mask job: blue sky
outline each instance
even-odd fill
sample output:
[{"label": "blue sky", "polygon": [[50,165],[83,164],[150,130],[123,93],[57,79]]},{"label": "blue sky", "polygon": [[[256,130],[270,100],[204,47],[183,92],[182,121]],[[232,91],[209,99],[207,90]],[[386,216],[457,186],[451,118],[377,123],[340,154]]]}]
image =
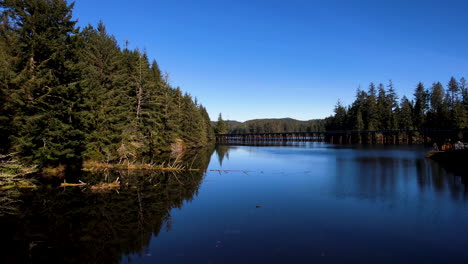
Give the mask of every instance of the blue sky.
[{"label": "blue sky", "polygon": [[212,120],[216,120],[219,113],[226,119],[243,121],[258,118],[275,118],[288,117],[304,120],[327,117],[331,114],[338,98],[346,105],[353,102],[357,86],[367,89],[370,82],[387,84],[391,78],[399,95],[411,96],[417,83],[421,80],[428,88],[434,81],[440,81],[445,85],[451,76],[468,78],[468,1],[358,1],[294,1],[249,1],[237,0],[233,1],[125,0],[76,0],[74,14],[80,25],[95,24],[101,19],[121,45],[128,39],[131,48],[145,49],[150,59],[156,59],[162,70],[168,72],[172,84],[191,94],[206,106]]}]

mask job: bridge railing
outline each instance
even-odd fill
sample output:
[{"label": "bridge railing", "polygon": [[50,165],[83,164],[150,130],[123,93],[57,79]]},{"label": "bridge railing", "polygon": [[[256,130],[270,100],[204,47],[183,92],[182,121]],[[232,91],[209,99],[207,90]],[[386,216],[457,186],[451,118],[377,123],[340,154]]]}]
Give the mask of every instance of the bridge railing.
[{"label": "bridge railing", "polygon": [[381,143],[386,144],[411,143],[415,142],[422,143],[426,143],[430,141],[439,142],[448,138],[458,139],[468,138],[468,129],[400,129],[396,130],[346,130],[324,131],[298,132],[280,132],[270,133],[264,132],[260,133],[238,133],[216,134],[216,139],[218,143],[223,143],[271,141],[324,141],[332,143]]}]

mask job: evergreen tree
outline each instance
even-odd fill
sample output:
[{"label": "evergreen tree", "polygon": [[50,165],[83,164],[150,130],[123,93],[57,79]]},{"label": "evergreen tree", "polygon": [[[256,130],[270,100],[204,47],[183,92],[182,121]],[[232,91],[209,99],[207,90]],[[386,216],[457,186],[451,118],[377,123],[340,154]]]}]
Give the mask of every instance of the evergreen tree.
[{"label": "evergreen tree", "polygon": [[462,77],[460,80],[460,87],[462,98],[462,100],[461,100],[464,106],[464,107],[468,107],[468,87],[467,87],[465,78]]},{"label": "evergreen tree", "polygon": [[116,151],[121,140],[117,132],[118,128],[119,99],[123,96],[119,93],[122,88],[119,80],[119,76],[121,55],[120,50],[115,39],[107,33],[106,28],[100,21],[96,30],[90,25],[83,30],[82,35],[86,44],[82,49],[81,65],[83,69],[82,76],[82,85],[84,88],[84,101],[82,107],[82,117],[84,121],[84,127],[86,134],[86,146],[85,157],[89,159],[108,162],[117,158],[117,153]]},{"label": "evergreen tree", "polygon": [[398,106],[398,96],[394,88],[392,80],[389,80],[389,84],[387,86],[387,100],[391,106],[392,111],[394,111]]},{"label": "evergreen tree", "polygon": [[393,116],[393,100],[395,100],[395,95],[393,94],[387,94],[387,93],[384,88],[383,84],[379,84],[378,89],[377,107],[378,115],[378,124],[379,129],[384,130],[388,130],[393,128],[394,126],[393,121],[394,123]]},{"label": "evergreen tree", "polygon": [[363,130],[365,129],[365,125],[363,117],[363,111],[365,111],[365,101],[367,97],[367,93],[359,88],[356,91],[356,98],[354,102],[352,104],[348,112],[349,125],[348,125],[350,129],[359,130]]},{"label": "evergreen tree", "polygon": [[220,134],[225,134],[229,132],[228,130],[228,126],[226,122],[226,121],[223,120],[221,112],[218,117],[218,120],[215,129],[215,133]]},{"label": "evergreen tree", "polygon": [[413,119],[412,121],[413,113],[413,106],[409,100],[404,96],[403,96],[401,100],[400,107],[400,111],[398,115],[399,127],[406,130],[413,129]]},{"label": "evergreen tree", "polygon": [[437,82],[432,85],[430,96],[430,111],[428,114],[429,123],[429,127],[434,128],[444,128],[448,122],[447,121],[448,115],[448,111],[446,103],[444,100],[445,94],[444,88],[440,82]]},{"label": "evergreen tree", "polygon": [[205,129],[207,138],[207,143],[212,142],[215,140],[214,129],[212,129],[211,122],[209,115],[206,109],[203,105],[199,105],[199,110],[200,114],[201,114]]},{"label": "evergreen tree", "polygon": [[59,0],[49,1],[43,0],[31,1],[9,0],[1,2],[1,7],[9,18],[11,25],[10,40],[16,40],[19,46],[14,55],[18,60],[14,67],[17,74],[8,85],[14,99],[18,107],[14,116],[15,135],[12,135],[12,148],[30,160],[42,163],[55,165],[59,163],[72,164],[78,163],[81,157],[83,134],[79,129],[80,125],[80,120],[77,115],[78,102],[80,101],[81,89],[77,82],[78,77],[77,70],[74,66],[77,62],[77,56],[75,46],[77,41],[75,23],[71,17],[71,11],[73,4],[67,5],[66,1]]},{"label": "evergreen tree", "polygon": [[458,101],[459,85],[455,78],[453,77],[452,76],[448,84],[448,89],[447,89],[449,97],[448,96],[448,101],[447,103],[450,110],[451,110],[454,108]]},{"label": "evergreen tree", "polygon": [[24,159],[47,166],[64,165],[80,165],[82,158],[105,162],[130,162],[143,161],[145,157],[153,157],[163,151],[169,151],[173,143],[183,141],[187,147],[197,147],[208,144],[214,139],[207,110],[187,95],[183,95],[181,89],[171,87],[167,75],[163,76],[155,60],[150,64],[146,54],[138,50],[121,49],[112,35],[108,34],[103,23],[99,22],[96,28],[87,25],[80,33],[71,14],[73,4],[69,5],[63,0],[5,0],[0,2],[0,101],[0,152],[19,152]]},{"label": "evergreen tree", "polygon": [[425,121],[425,116],[427,109],[427,95],[424,86],[421,82],[419,82],[416,88],[414,95],[415,99],[413,113],[413,123],[416,129],[422,129]]},{"label": "evergreen tree", "polygon": [[466,96],[466,82],[464,78],[461,78],[459,83],[451,79],[449,83],[449,88],[452,92],[452,100],[453,106],[451,116],[454,122],[454,128],[464,128],[468,127],[468,109],[465,104]]},{"label": "evergreen tree", "polygon": [[334,109],[335,115],[333,121],[333,125],[332,123],[333,130],[346,130],[347,112],[345,108],[340,101],[338,101]]},{"label": "evergreen tree", "polygon": [[377,112],[376,91],[375,86],[372,82],[369,87],[368,94],[368,95],[365,101],[364,121],[367,122],[366,125],[367,130],[373,130],[377,129],[378,123],[377,125],[378,119]]},{"label": "evergreen tree", "polygon": [[12,122],[17,110],[14,95],[14,89],[12,85],[12,81],[17,74],[15,72],[18,61],[18,46],[19,48],[18,37],[13,32],[10,21],[10,17],[6,11],[1,12],[0,21],[0,153],[6,153],[10,147],[10,136],[15,134]]},{"label": "evergreen tree", "polygon": [[389,84],[387,86],[387,96],[386,100],[389,107],[390,108],[386,110],[389,111],[390,118],[389,121],[388,120],[389,125],[388,129],[397,129],[398,126],[396,117],[396,113],[399,108],[398,103],[398,96],[394,88],[392,80],[389,80]]},{"label": "evergreen tree", "polygon": [[442,112],[443,109],[444,89],[441,83],[437,82],[438,83],[434,83],[431,89],[430,100],[430,108],[431,112],[436,113]]},{"label": "evergreen tree", "polygon": [[355,124],[357,124],[354,127],[355,130],[360,131],[364,129],[364,123],[361,110],[359,109],[357,112]]},{"label": "evergreen tree", "polygon": [[188,142],[193,145],[206,145],[207,138],[205,124],[201,114],[198,110],[198,105],[194,104],[190,95],[185,94],[182,99],[182,111],[181,130],[184,132],[182,136],[185,142]]},{"label": "evergreen tree", "polygon": [[461,128],[468,128],[468,87],[466,86],[466,82],[463,76],[460,80],[460,86],[461,98],[459,103],[458,104],[457,109],[457,113],[456,113],[459,118],[458,123],[458,127]]}]

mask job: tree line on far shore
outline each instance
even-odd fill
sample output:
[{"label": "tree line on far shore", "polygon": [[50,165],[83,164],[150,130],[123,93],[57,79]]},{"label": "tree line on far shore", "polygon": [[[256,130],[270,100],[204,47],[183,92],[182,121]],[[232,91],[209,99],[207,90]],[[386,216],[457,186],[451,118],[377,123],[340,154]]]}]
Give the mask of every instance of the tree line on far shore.
[{"label": "tree line on far shore", "polygon": [[255,119],[241,122],[230,120],[223,120],[222,114],[219,114],[217,122],[212,122],[213,127],[216,134],[225,134],[230,133],[235,134],[258,133],[276,133],[299,132],[310,132],[325,131],[325,119],[319,119],[304,121],[288,118]]},{"label": "tree line on far shore", "polygon": [[32,1],[2,0],[0,7],[0,153],[15,153],[26,161],[44,166],[55,166],[59,164],[76,164],[86,159],[102,162],[142,161],[144,156],[148,162],[155,155],[176,148],[200,147],[213,141],[214,135],[206,108],[199,103],[192,96],[169,84],[168,76],[161,71],[156,61],[151,61],[143,51],[120,47],[114,37],[107,32],[105,25],[101,21],[96,27],[89,25],[82,29],[78,28],[72,17],[73,4],[68,5],[66,0],[38,0]]},{"label": "tree line on far shore", "polygon": [[391,80],[385,87],[382,83],[376,85],[372,82],[366,91],[359,88],[356,92],[356,98],[351,105],[345,106],[339,101],[335,106],[333,115],[324,119],[301,121],[289,118],[271,119],[257,119],[244,122],[227,121],[223,120],[221,114],[218,118],[218,122],[214,122],[215,132],[220,134],[229,133],[237,134],[254,133],[312,132],[353,130],[357,131],[372,130],[413,130],[436,129],[468,129],[468,89],[466,81],[463,77],[459,80],[452,77],[446,86],[439,82],[433,83],[431,87],[425,87],[421,82],[417,84],[412,99],[403,96],[400,100]]},{"label": "tree line on far shore", "polygon": [[406,130],[440,129],[464,129],[468,128],[468,87],[464,78],[458,80],[452,76],[445,88],[442,83],[438,82],[433,83],[430,87],[425,87],[423,83],[418,83],[414,91],[413,98],[409,99],[404,95],[400,100],[391,81],[385,86],[381,83],[376,86],[373,82],[367,90],[357,89],[356,94],[356,98],[352,104],[348,106],[344,106],[339,100],[335,107],[333,115],[325,119],[326,126],[326,130],[330,131],[345,130],[395,130],[399,129]]},{"label": "tree line on far shore", "polygon": [[281,118],[277,119],[256,119],[247,121],[237,125],[233,127],[229,132],[237,134],[252,133],[275,133],[298,132],[311,132],[324,131],[325,127],[325,123],[323,119],[312,120],[304,121],[297,120],[289,118]]}]

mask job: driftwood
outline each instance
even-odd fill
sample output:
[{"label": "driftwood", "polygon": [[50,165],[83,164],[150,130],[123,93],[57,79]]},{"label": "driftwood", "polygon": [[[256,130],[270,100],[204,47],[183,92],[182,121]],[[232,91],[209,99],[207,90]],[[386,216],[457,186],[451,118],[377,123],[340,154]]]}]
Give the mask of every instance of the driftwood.
[{"label": "driftwood", "polygon": [[87,184],[83,182],[80,180],[79,179],[79,183],[68,183],[64,180],[63,184],[62,182],[61,185],[58,187],[76,187],[83,186],[87,185]]}]

